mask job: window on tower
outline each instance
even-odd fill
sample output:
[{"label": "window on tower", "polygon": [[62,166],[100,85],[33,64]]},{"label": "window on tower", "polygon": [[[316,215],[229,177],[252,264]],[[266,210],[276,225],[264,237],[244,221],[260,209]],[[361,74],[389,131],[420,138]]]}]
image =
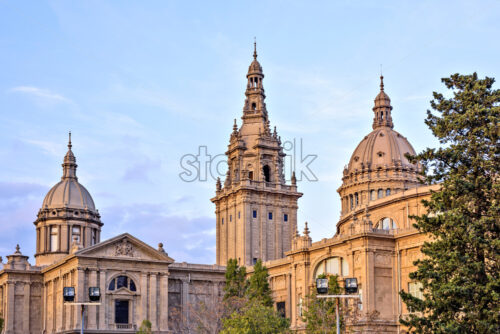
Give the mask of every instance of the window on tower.
[{"label": "window on tower", "polygon": [[270,212],[268,214],[268,219],[271,220],[273,219],[273,214],[274,213]]},{"label": "window on tower", "polygon": [[253,171],[249,171],[249,175],[248,175],[250,180],[253,180]]},{"label": "window on tower", "polygon": [[383,196],[383,190],[382,189],[378,189],[378,198],[382,198]]},{"label": "window on tower", "polygon": [[253,210],[252,216],[254,217],[252,218],[257,218],[257,210]]},{"label": "window on tower", "polygon": [[80,243],[80,234],[81,234],[80,230],[80,226],[73,226],[72,229],[72,242],[75,241],[78,243]]},{"label": "window on tower", "polygon": [[56,226],[52,226],[50,229],[51,238],[50,239],[50,250],[53,252],[58,251],[58,227]]},{"label": "window on tower", "polygon": [[266,165],[263,167],[263,171],[266,183],[267,182],[271,182],[270,171],[270,167],[267,165]]},{"label": "window on tower", "polygon": [[288,220],[288,214],[284,214],[284,222],[287,222]]},{"label": "window on tower", "polygon": [[252,110],[256,110],[256,103],[254,103],[256,102],[252,103]]}]

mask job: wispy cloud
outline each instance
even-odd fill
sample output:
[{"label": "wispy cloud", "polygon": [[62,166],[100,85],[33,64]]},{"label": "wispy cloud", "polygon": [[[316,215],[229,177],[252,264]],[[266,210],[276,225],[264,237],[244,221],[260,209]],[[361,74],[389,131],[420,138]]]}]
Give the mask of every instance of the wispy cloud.
[{"label": "wispy cloud", "polygon": [[60,94],[53,92],[49,90],[33,86],[16,86],[18,87],[11,88],[9,92],[21,93],[43,100],[47,102],[56,103],[74,103],[69,99]]},{"label": "wispy cloud", "polygon": [[48,141],[38,140],[25,139],[24,142],[35,146],[41,149],[46,153],[53,156],[61,157],[61,145],[60,143],[56,143]]}]

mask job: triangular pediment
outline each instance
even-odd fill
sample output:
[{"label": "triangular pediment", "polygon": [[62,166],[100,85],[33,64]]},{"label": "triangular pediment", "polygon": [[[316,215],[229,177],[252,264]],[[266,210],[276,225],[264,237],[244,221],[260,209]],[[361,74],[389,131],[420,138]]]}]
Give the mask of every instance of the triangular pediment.
[{"label": "triangular pediment", "polygon": [[124,233],[90,247],[80,250],[74,254],[77,256],[91,257],[104,258],[117,258],[134,260],[153,261],[164,261],[172,264],[174,260],[168,256],[165,252],[155,249],[147,244],[127,233]]}]

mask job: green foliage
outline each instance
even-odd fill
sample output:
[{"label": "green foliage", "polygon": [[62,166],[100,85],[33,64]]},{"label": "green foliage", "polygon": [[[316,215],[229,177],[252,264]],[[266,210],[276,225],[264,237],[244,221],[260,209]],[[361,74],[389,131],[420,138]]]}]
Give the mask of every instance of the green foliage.
[{"label": "green foliage", "polygon": [[284,318],[271,307],[263,305],[258,299],[248,300],[248,303],[239,311],[235,311],[227,318],[223,320],[223,329],[220,334],[266,334],[287,333],[290,324],[288,319]]},{"label": "green foliage", "polygon": [[[303,320],[306,324],[307,333],[314,334],[319,334],[336,333],[336,301],[332,299],[317,298],[316,288],[314,287],[311,294],[306,297],[306,306],[307,306],[303,312]],[[331,295],[342,294],[343,291],[338,282],[338,274],[329,276],[328,294]],[[344,302],[339,303],[339,312],[341,320],[341,328],[343,331],[344,325],[343,318],[346,312]],[[318,275],[318,278],[326,278],[326,274],[322,274],[323,276]]]},{"label": "green foliage", "polygon": [[264,306],[271,307],[273,306],[273,302],[271,294],[271,290],[268,283],[269,276],[268,271],[266,267],[262,265],[262,261],[259,259],[254,266],[254,272],[250,278],[247,291],[247,297],[251,300],[256,299],[260,301]]},{"label": "green foliage", "polygon": [[427,149],[411,159],[422,164],[426,184],[440,183],[440,190],[432,193],[430,199],[423,202],[429,213],[415,218],[418,230],[431,236],[431,240],[423,244],[422,251],[426,258],[416,261],[417,271],[409,275],[411,279],[423,283],[423,301],[403,291],[400,295],[410,310],[416,311],[400,321],[415,333],[500,333],[500,235],[500,186],[499,182],[500,160],[499,126],[500,122],[500,91],[492,89],[494,78],[479,79],[476,73],[470,75],[455,74],[441,80],[454,94],[448,99],[442,94],[434,92],[431,106],[435,113],[428,111],[426,123],[443,146],[438,149]]},{"label": "green foliage", "polygon": [[226,284],[224,289],[225,293],[224,298],[225,300],[232,297],[236,297],[240,298],[244,297],[247,289],[248,283],[246,279],[246,267],[240,267],[236,259],[229,259],[226,268],[225,278],[226,280]]},{"label": "green foliage", "polygon": [[152,332],[152,323],[148,320],[143,320],[141,325],[139,329],[136,333],[137,334],[151,334]]}]

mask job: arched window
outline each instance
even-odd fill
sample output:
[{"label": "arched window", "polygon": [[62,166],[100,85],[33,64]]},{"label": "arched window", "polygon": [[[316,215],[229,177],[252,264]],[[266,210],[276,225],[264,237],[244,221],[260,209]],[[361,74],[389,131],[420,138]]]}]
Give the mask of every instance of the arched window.
[{"label": "arched window", "polygon": [[249,180],[253,180],[253,171],[249,171],[248,177],[249,175]]},{"label": "arched window", "polygon": [[375,190],[371,190],[370,193],[370,200],[375,200],[376,198],[376,194]]},{"label": "arched window", "polygon": [[397,227],[396,222],[392,219],[387,217],[385,218],[380,219],[376,226],[376,229],[381,229],[386,230],[397,229]]},{"label": "arched window", "polygon": [[382,198],[383,196],[383,190],[382,189],[378,189],[378,198]]},{"label": "arched window", "polygon": [[266,182],[271,182],[270,169],[271,168],[267,165],[266,164],[263,168],[264,177]]},{"label": "arched window", "polygon": [[137,291],[136,286],[134,281],[128,277],[123,275],[121,275],[111,280],[110,284],[109,282],[108,290],[111,291],[117,290],[123,288],[127,289],[131,291]]},{"label": "arched window", "polygon": [[351,195],[349,195],[350,205],[350,209],[352,210],[354,205],[353,202],[353,196]]},{"label": "arched window", "polygon": [[355,206],[358,206],[359,204],[359,198],[358,193],[355,193],[354,197],[355,195]]},{"label": "arched window", "polygon": [[386,196],[392,195],[391,194],[391,189],[387,188],[389,189],[386,189]]},{"label": "arched window", "polygon": [[317,278],[320,274],[330,275],[334,275],[345,276],[349,275],[349,267],[348,262],[344,259],[340,257],[332,257],[323,260],[317,265],[315,270],[314,277]]},{"label": "arched window", "polygon": [[252,110],[256,110],[256,103],[254,103],[256,102],[252,103]]}]

